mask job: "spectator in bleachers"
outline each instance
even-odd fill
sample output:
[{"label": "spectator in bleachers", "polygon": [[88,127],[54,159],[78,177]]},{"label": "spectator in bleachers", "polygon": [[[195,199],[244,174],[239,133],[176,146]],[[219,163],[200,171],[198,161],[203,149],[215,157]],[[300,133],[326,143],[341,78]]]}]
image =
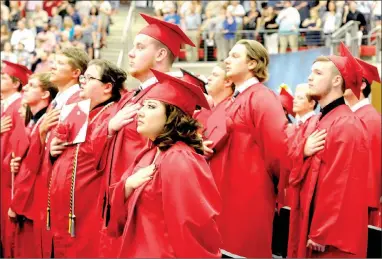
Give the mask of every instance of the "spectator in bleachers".
[{"label": "spectator in bleachers", "polygon": [[11,1],[10,4],[9,22],[9,27],[12,32],[16,30],[17,30],[17,24],[21,19],[21,12],[20,12],[18,3],[16,2]]},{"label": "spectator in bleachers", "polygon": [[225,57],[227,57],[229,52],[233,47],[235,44],[236,40],[235,40],[237,28],[237,24],[236,20],[231,11],[227,7],[226,13],[226,17],[223,23],[223,28],[225,48],[224,49]]},{"label": "spectator in bleachers", "polygon": [[83,37],[82,28],[80,25],[75,25],[74,28],[74,34],[72,42],[72,45],[77,48],[79,48],[85,50],[86,50]]},{"label": "spectator in bleachers", "polygon": [[50,25],[50,30],[55,36],[56,41],[57,43],[60,42],[61,38],[61,32],[56,25],[52,24],[54,25]]},{"label": "spectator in bleachers", "polygon": [[4,1],[1,1],[1,24],[5,24],[8,28],[9,24],[9,19],[10,11],[9,7],[4,4]]},{"label": "spectator in bleachers", "polygon": [[[357,10],[357,3],[354,1],[349,1],[347,6],[345,6],[345,10],[346,22],[347,23],[352,20],[360,22],[359,23],[358,39],[359,38],[358,44],[361,45],[362,41],[362,36],[367,34],[368,33],[367,28],[367,23],[363,14]],[[348,32],[346,39],[346,45],[350,45],[351,40],[350,39],[350,35]],[[364,44],[367,43],[365,39]]]},{"label": "spectator in bleachers", "polygon": [[[210,9],[206,9],[205,16],[205,18],[200,27],[200,34],[202,38],[203,36],[204,42],[207,46],[207,55],[208,55],[210,49],[211,50],[213,51],[214,44],[215,24],[216,17],[212,17],[212,12]],[[213,58],[209,56],[208,56],[207,56],[207,60],[213,60]],[[219,30],[222,30],[222,26],[221,29]],[[216,50],[219,51],[219,49]]]},{"label": "spectator in bleachers", "polygon": [[355,1],[357,5],[357,10],[364,15],[364,17],[366,21],[366,30],[369,31],[371,30],[371,23],[372,13],[374,2],[369,0],[370,1]]},{"label": "spectator in bleachers", "polygon": [[35,37],[32,31],[31,30],[26,28],[25,23],[22,19],[18,23],[18,29],[13,32],[11,38],[11,44],[14,48],[20,43],[22,43],[25,47],[26,51],[31,52],[34,50],[35,46]]},{"label": "spectator in bleachers", "polygon": [[[63,33],[61,37],[61,40],[58,45],[60,50],[67,48],[73,47],[73,46],[70,40],[69,39],[68,34],[64,33]],[[56,51],[57,53],[57,50]]]},{"label": "spectator in bleachers", "polygon": [[15,63],[17,63],[17,57],[14,53],[12,49],[12,46],[9,41],[5,41],[4,43],[4,47],[2,51],[1,52],[1,61],[5,60],[8,61]]},{"label": "spectator in bleachers", "polygon": [[[266,6],[264,12],[264,17],[262,17],[261,24],[261,28],[264,28],[264,30],[277,30],[279,25],[276,23],[277,15],[273,7],[271,6]],[[278,33],[274,31],[272,32],[265,32],[264,35],[264,45],[267,49],[269,54],[277,54],[278,52]]]},{"label": "spectator in bleachers", "polygon": [[180,26],[181,19],[179,15],[176,12],[176,8],[174,4],[173,6],[169,8],[169,12],[167,13],[166,13],[163,11],[165,13],[164,16],[164,20],[167,22],[169,22],[177,25]]},{"label": "spectator in bleachers", "polygon": [[28,19],[27,22],[27,28],[33,33],[34,37],[35,39],[37,35],[37,29],[36,27],[33,19]]},{"label": "spectator in bleachers", "polygon": [[32,18],[36,27],[36,32],[37,34],[43,30],[43,24],[48,22],[48,13],[44,10],[42,8],[42,4],[38,4],[35,6],[35,10],[31,16],[31,20]]},{"label": "spectator in bleachers", "polygon": [[26,13],[26,17],[27,19],[31,17],[35,11],[37,5],[41,5],[42,7],[43,1],[25,1],[26,3],[25,7]]},{"label": "spectator in bleachers", "polygon": [[49,22],[51,26],[55,26],[59,29],[61,29],[63,24],[63,19],[58,13],[58,9],[57,7],[53,7],[51,10],[51,17]]},{"label": "spectator in bleachers", "polygon": [[310,13],[309,12],[315,1],[294,1],[293,7],[294,6],[299,12],[300,16],[300,20],[303,21],[308,18],[309,18]]},{"label": "spectator in bleachers", "polygon": [[101,46],[105,45],[106,43],[107,32],[107,28],[109,25],[110,18],[112,10],[111,6],[109,1],[107,1],[101,0],[101,3],[99,9],[100,25],[99,23],[100,29],[99,27],[101,34]]},{"label": "spectator in bleachers", "polygon": [[19,42],[14,48],[14,52],[17,58],[17,63],[25,66],[29,68],[31,67],[31,59],[32,57],[30,53],[25,48],[24,44],[21,42]]},{"label": "spectator in bleachers", "polygon": [[71,17],[74,23],[74,25],[81,25],[81,18],[79,14],[74,8],[72,5],[68,5],[67,9],[66,7],[67,15]]},{"label": "spectator in bleachers", "polygon": [[256,3],[256,1],[251,1],[250,4],[250,9],[246,14],[243,19],[243,30],[247,30],[252,31],[254,32],[248,32],[244,33],[244,37],[247,39],[254,39],[255,31],[256,30],[258,26],[258,22],[260,21],[261,16],[260,12],[257,8]]},{"label": "spectator in bleachers", "polygon": [[50,52],[54,50],[54,46],[56,45],[56,36],[50,29],[50,27],[48,23],[44,23],[43,26],[43,30],[37,34],[36,39],[38,41],[40,41],[41,45],[41,47],[45,50]]},{"label": "spectator in bleachers", "polygon": [[10,40],[10,35],[11,35],[6,24],[2,24],[1,27],[1,32],[0,36],[1,42],[1,50],[3,50],[4,44]]},{"label": "spectator in bleachers", "polygon": [[321,45],[321,28],[322,22],[319,16],[318,9],[316,8],[311,8],[310,11],[310,16],[303,21],[302,24],[302,28],[304,28],[310,30],[305,33],[305,42],[308,47],[317,47]]},{"label": "spectator in bleachers", "polygon": [[62,1],[62,2],[58,7],[58,13],[62,18],[63,19],[68,15],[67,10],[68,5],[69,7],[69,2],[67,1]]},{"label": "spectator in bleachers", "polygon": [[73,38],[74,34],[74,23],[71,17],[70,16],[66,16],[64,19],[63,24],[63,30],[61,34],[63,36],[65,34],[70,42]]},{"label": "spectator in bleachers", "polygon": [[323,32],[326,36],[331,34],[341,26],[341,14],[337,12],[336,7],[335,1],[327,1],[327,10],[324,15],[323,18]]},{"label": "spectator in bleachers", "polygon": [[289,43],[290,49],[291,47],[292,52],[296,52],[298,49],[298,44],[299,26],[301,22],[300,18],[300,14],[296,8],[292,6],[292,1],[284,1],[284,9],[280,11],[276,20],[279,25],[279,33],[280,53],[285,53]]},{"label": "spectator in bleachers", "polygon": [[39,53],[39,57],[40,61],[36,66],[35,70],[32,72],[36,73],[49,72],[51,68],[51,64],[49,59],[50,53],[49,51],[41,51],[43,52]]},{"label": "spectator in bleachers", "polygon": [[89,16],[90,11],[93,5],[91,1],[77,1],[75,4],[75,8],[79,14],[82,20],[84,17]]},{"label": "spectator in bleachers", "polygon": [[82,20],[82,32],[83,36],[82,41],[85,46],[85,48],[90,58],[93,58],[94,54],[94,45],[97,40],[97,33],[90,22],[90,18],[87,16],[85,16]]},{"label": "spectator in bleachers", "polygon": [[243,17],[244,17],[246,13],[244,8],[240,3],[240,1],[231,1],[231,3],[228,7],[227,10],[230,11],[235,19],[238,30],[241,30],[243,27]]},{"label": "spectator in bleachers", "polygon": [[62,1],[58,1],[50,0],[48,1],[44,1],[43,4],[43,8],[47,13],[49,17],[53,17],[52,10],[55,6],[56,8],[61,5]]},{"label": "spectator in bleachers", "polygon": [[200,34],[201,18],[200,9],[199,7],[197,12],[196,8],[197,10],[197,5],[196,1],[192,1],[190,6],[189,7],[188,11],[186,11],[185,16],[182,20],[184,21],[184,27],[186,34],[191,40],[195,45],[195,47],[190,46],[186,44],[186,57],[187,61],[195,62],[199,60],[199,56],[198,52],[199,50]]}]

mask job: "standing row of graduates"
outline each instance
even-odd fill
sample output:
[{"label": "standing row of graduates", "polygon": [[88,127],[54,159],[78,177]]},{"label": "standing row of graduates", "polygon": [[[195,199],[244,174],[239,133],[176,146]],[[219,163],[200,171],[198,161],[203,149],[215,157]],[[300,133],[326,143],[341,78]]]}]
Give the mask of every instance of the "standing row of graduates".
[{"label": "standing row of graduates", "polygon": [[[31,75],[24,67],[8,62],[2,72],[1,85],[2,103],[1,126],[1,236],[3,256],[11,257],[271,257],[272,228],[275,209],[287,206],[291,208],[288,257],[366,257],[368,215],[380,213],[380,168],[375,160],[381,140],[375,135],[380,116],[359,92],[379,77],[369,77],[368,70],[343,47],[341,56],[319,57],[313,65],[307,89],[301,97],[319,102],[322,113],[304,119],[297,125],[288,125],[279,97],[263,84],[268,78],[269,57],[265,48],[257,41],[245,40],[237,42],[224,62],[213,69],[206,86],[203,81],[186,71],[169,72],[182,44],[194,45],[178,26],[141,14],[149,24],[135,37],[133,47],[129,54],[130,75],[142,82],[139,88],[130,92],[122,91],[127,74],[106,60],[90,60],[83,51],[73,48],[63,50],[57,57],[51,73]],[[60,111],[64,105],[75,103],[90,98],[90,112],[85,143],[67,144],[68,136],[59,121]],[[345,92],[363,107],[369,107],[364,119],[345,104],[343,96]],[[22,100],[26,106],[25,121],[17,114]],[[370,156],[371,142],[375,150]],[[19,92],[23,86],[23,97]]]}]

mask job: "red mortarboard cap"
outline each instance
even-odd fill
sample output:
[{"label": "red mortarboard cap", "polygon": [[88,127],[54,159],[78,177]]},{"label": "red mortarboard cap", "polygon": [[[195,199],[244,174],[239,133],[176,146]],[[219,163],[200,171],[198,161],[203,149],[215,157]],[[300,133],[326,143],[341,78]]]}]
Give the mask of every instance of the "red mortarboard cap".
[{"label": "red mortarboard cap", "polygon": [[161,72],[151,69],[152,72],[159,82],[159,84],[154,85],[153,89],[148,92],[146,99],[153,99],[165,102],[176,106],[189,115],[192,116],[194,112],[197,105],[205,108],[209,110],[210,108],[208,103],[202,91],[198,86]]},{"label": "red mortarboard cap", "polygon": [[341,56],[332,55],[328,57],[335,65],[341,74],[344,80],[346,89],[351,89],[357,98],[360,98],[361,89],[362,81],[362,68],[344,44],[342,41],[340,45],[340,50]]},{"label": "red mortarboard cap", "polygon": [[279,97],[283,107],[288,113],[294,117],[295,115],[295,113],[293,111],[293,102],[294,98],[285,88],[281,88]]},{"label": "red mortarboard cap", "polygon": [[205,82],[201,79],[196,76],[190,72],[187,71],[181,68],[180,69],[183,74],[182,80],[183,80],[198,86],[202,89],[203,92],[207,94],[206,87],[205,89],[206,82]]},{"label": "red mortarboard cap", "polygon": [[214,152],[219,151],[224,144],[228,136],[227,131],[226,113],[224,109],[217,109],[213,111],[213,112],[208,119],[206,124],[206,130],[204,134],[205,139],[210,140],[214,143],[209,147],[213,149],[216,151]]},{"label": "red mortarboard cap", "polygon": [[4,60],[3,62],[5,65],[2,70],[2,73],[4,73],[17,78],[20,80],[23,86],[27,84],[28,82],[28,80],[29,76],[33,73],[28,68],[22,65],[14,63]]},{"label": "red mortarboard cap", "polygon": [[195,47],[195,45],[182,30],[180,27],[174,24],[164,21],[158,19],[142,13],[140,15],[146,20],[149,25],[142,29],[139,34],[144,34],[149,36],[159,41],[168,47],[175,56],[179,56],[179,52],[181,47],[181,44],[184,43]]},{"label": "red mortarboard cap", "polygon": [[369,63],[362,60],[358,58],[356,58],[357,61],[360,65],[362,69],[362,74],[365,79],[371,84],[375,81],[379,83],[381,83],[381,79],[379,75],[378,69],[377,67],[372,65]]}]

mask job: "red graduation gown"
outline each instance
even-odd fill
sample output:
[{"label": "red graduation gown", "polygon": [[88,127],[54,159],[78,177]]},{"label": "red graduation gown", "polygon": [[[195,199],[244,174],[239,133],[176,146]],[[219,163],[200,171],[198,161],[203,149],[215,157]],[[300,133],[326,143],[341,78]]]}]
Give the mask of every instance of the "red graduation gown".
[{"label": "red graduation gown", "polygon": [[[42,230],[45,232],[49,232],[53,239],[54,256],[70,258],[79,257],[83,258],[98,257],[98,249],[100,222],[97,216],[97,208],[99,193],[102,177],[102,172],[97,170],[97,166],[100,159],[102,147],[106,143],[101,143],[94,133],[97,127],[104,127],[108,122],[110,114],[106,106],[94,108],[90,113],[88,129],[87,130],[86,141],[80,144],[70,146],[57,158],[52,167],[50,187],[50,220],[51,230]],[[79,148],[76,166],[74,193],[75,237],[71,237],[71,235],[68,231],[69,227],[69,218],[71,199],[72,174],[75,162],[75,156],[77,148]],[[45,257],[50,254],[44,254]]]},{"label": "red graduation gown", "polygon": [[[308,239],[326,246],[326,252],[318,254],[321,258],[334,256],[333,250],[336,250],[335,255],[348,256],[366,257],[367,235],[367,188],[368,156],[368,146],[367,137],[364,125],[358,117],[345,105],[340,105],[328,113],[322,120],[318,121],[319,116],[314,116],[306,126],[311,128],[306,130],[304,137],[295,148],[293,167],[290,174],[289,183],[294,193],[290,218],[289,236],[288,251],[288,257],[313,257],[317,254],[306,247]],[[315,129],[321,130],[325,128],[328,134],[326,138],[325,149],[304,160],[303,155],[303,150],[306,139]]]},{"label": "red graduation gown", "polygon": [[381,193],[381,131],[381,116],[375,108],[370,104],[362,107],[354,113],[365,123],[368,136],[370,141],[371,149],[371,173],[369,176],[369,182],[368,191],[370,195],[369,207],[372,208],[371,214],[369,218],[369,224],[374,226],[381,227],[381,205],[380,201]]},{"label": "red graduation gown", "polygon": [[284,161],[286,157],[287,147],[285,131],[287,121],[278,98],[272,91],[262,84],[258,83],[248,88],[236,97],[234,101],[228,99],[229,104],[226,110],[229,136],[224,147],[220,152],[220,157],[212,158],[211,164],[217,163],[212,165],[214,176],[222,179],[217,183],[222,197],[222,211],[217,220],[223,241],[222,249],[237,255],[247,257],[271,257],[272,228],[276,202],[276,197],[274,179],[279,178],[279,187],[283,194],[285,180]]},{"label": "red graduation gown", "polygon": [[178,142],[160,155],[155,162],[157,168],[152,179],[135,190],[125,202],[124,187],[126,178],[141,168],[151,165],[158,149],[150,147],[138,156],[134,167],[124,173],[121,181],[111,186],[112,207],[110,224],[107,230],[113,235],[122,235],[122,245],[119,251],[118,257],[125,258],[139,258],[144,257],[149,258],[170,257],[193,258],[221,257],[220,249],[221,241],[215,218],[220,210],[221,200],[210,170],[203,156],[196,154],[194,150],[182,142]]},{"label": "red graduation gown", "polygon": [[[21,215],[25,217],[25,221],[23,223],[21,228],[18,223],[15,245],[15,258],[42,258],[41,247],[41,241],[40,243],[41,233],[39,224],[33,224],[36,219],[35,206],[36,201],[34,198],[35,183],[37,174],[31,174],[32,170],[26,170],[26,165],[30,164],[30,160],[34,158],[34,154],[28,152],[22,161],[19,171],[15,178],[15,190],[13,199],[11,203],[10,207],[17,215]],[[42,121],[44,116],[42,116],[32,128],[28,129],[29,135],[29,139],[31,142],[40,141],[39,130],[39,126]]]},{"label": "red graduation gown", "polygon": [[[99,170],[105,171],[103,172],[104,177],[99,199],[99,206],[97,215],[102,215],[102,225],[100,245],[100,257],[104,257],[107,258],[116,256],[116,252],[120,245],[120,241],[113,237],[109,237],[106,232],[106,220],[108,217],[108,206],[110,202],[109,200],[108,191],[110,184],[118,182],[121,178],[122,174],[132,165],[139,152],[143,149],[147,142],[147,139],[145,138],[136,131],[137,125],[137,121],[135,120],[124,127],[113,137],[108,139],[108,129],[107,125],[100,130],[97,134],[101,139],[102,137],[106,140],[107,144],[104,149]],[[114,115],[126,105],[140,103],[143,101],[145,96],[153,86],[151,86],[141,91],[138,95],[134,96],[134,92],[129,92],[124,95],[118,103],[117,108],[113,110]]]},{"label": "red graduation gown", "polygon": [[15,224],[10,221],[8,215],[8,210],[10,205],[11,199],[12,181],[12,177],[10,169],[10,163],[12,156],[12,145],[10,142],[11,136],[15,125],[24,125],[24,121],[20,116],[18,112],[21,104],[21,98],[19,98],[11,103],[7,108],[1,115],[1,117],[10,116],[12,120],[13,127],[10,131],[2,133],[0,137],[1,141],[0,155],[1,163],[1,175],[0,179],[1,197],[1,208],[0,215],[1,219],[0,223],[1,231],[1,240],[3,247],[3,253],[4,257],[13,257],[14,238],[15,232]]},{"label": "red graduation gown", "polygon": [[203,133],[206,127],[207,123],[207,121],[212,112],[212,108],[211,110],[208,110],[202,107],[201,110],[195,112],[193,116],[194,119],[198,121],[201,125],[202,126],[201,131],[201,133]]}]

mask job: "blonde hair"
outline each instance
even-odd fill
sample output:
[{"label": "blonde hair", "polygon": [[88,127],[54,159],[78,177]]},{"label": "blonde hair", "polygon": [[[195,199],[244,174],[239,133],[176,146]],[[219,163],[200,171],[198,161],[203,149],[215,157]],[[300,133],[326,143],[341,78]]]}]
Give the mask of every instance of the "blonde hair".
[{"label": "blonde hair", "polygon": [[269,76],[268,68],[269,62],[269,55],[265,47],[260,43],[254,40],[241,40],[237,42],[237,44],[241,44],[245,46],[247,51],[247,59],[250,60],[255,60],[257,63],[256,67],[252,70],[253,75],[258,78],[260,82],[264,82],[268,80]]},{"label": "blonde hair", "polygon": [[69,58],[69,63],[73,69],[80,69],[82,75],[84,73],[87,68],[87,64],[88,64],[90,60],[88,55],[84,50],[77,48],[73,47],[69,47],[62,50],[60,53],[68,58]]}]

